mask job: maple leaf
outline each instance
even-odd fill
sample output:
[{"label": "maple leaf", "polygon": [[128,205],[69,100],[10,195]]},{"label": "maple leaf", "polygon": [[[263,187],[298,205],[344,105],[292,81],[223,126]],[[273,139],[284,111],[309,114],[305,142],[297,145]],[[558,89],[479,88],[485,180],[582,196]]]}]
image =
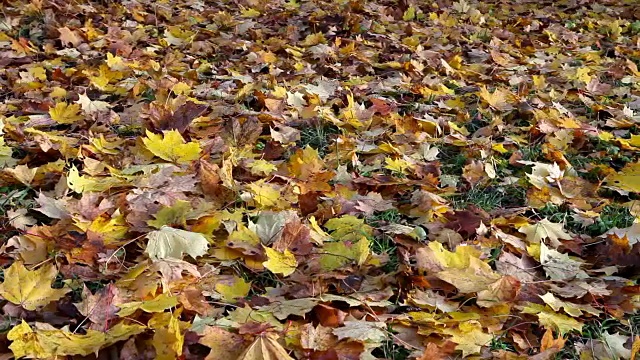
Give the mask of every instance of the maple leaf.
[{"label": "maple leaf", "polygon": [[68,104],[64,102],[60,102],[53,107],[49,110],[49,114],[53,120],[60,124],[72,124],[78,121],[83,119],[83,117],[80,113],[80,105],[76,104]]},{"label": "maple leaf", "polygon": [[613,334],[608,331],[604,331],[599,340],[599,342],[596,346],[592,347],[592,351],[595,358],[605,360],[624,359],[628,359],[632,357],[632,350],[627,349],[625,345],[630,337],[617,333]]},{"label": "maple leaf", "polygon": [[211,350],[205,360],[214,360],[237,359],[244,350],[245,346],[243,337],[232,332],[228,331],[221,327],[215,326],[209,326],[205,328],[201,338],[197,342],[210,348]]},{"label": "maple leaf", "polygon": [[294,273],[298,265],[298,263],[294,255],[288,249],[281,253],[269,247],[264,247],[268,260],[262,264],[272,272],[277,274],[281,274],[286,277]]},{"label": "maple leaf", "polygon": [[80,45],[82,41],[81,37],[78,35],[76,31],[72,30],[65,26],[66,27],[59,28],[57,29],[60,34],[59,38],[62,42],[63,44],[68,45],[73,45],[71,46],[76,47]]},{"label": "maple leaf", "polygon": [[10,147],[5,144],[5,140],[3,136],[0,136],[0,167],[9,167],[13,166],[17,163],[17,159],[13,159],[12,156],[13,151],[11,147]]},{"label": "maple leaf", "polygon": [[120,317],[125,317],[129,316],[139,309],[144,311],[148,313],[160,313],[170,308],[175,307],[178,303],[178,299],[170,294],[164,293],[166,294],[161,294],[150,300],[142,301],[137,301],[125,303],[121,304],[118,306],[120,309],[117,314]]},{"label": "maple leaf", "polygon": [[79,99],[75,102],[80,105],[85,114],[92,114],[110,109],[111,105],[107,102],[102,101],[92,100],[85,94],[79,94]]},{"label": "maple leaf", "polygon": [[553,280],[569,280],[578,277],[586,277],[588,276],[580,269],[584,262],[570,258],[567,254],[563,254],[555,250],[549,248],[543,243],[541,243],[540,252],[540,261],[548,277]]},{"label": "maple leaf", "polygon": [[248,295],[251,288],[251,283],[247,282],[243,279],[239,277],[232,277],[226,281],[218,280],[215,285],[215,291],[221,295],[224,300],[232,302],[239,298],[243,298]]},{"label": "maple leaf", "polygon": [[7,334],[7,339],[13,342],[8,346],[17,358],[23,357],[40,358],[54,358],[58,356],[73,355],[77,355],[86,356],[96,352],[102,348],[140,333],[146,330],[145,326],[137,324],[127,325],[121,322],[114,326],[106,332],[91,330],[87,330],[85,334],[81,334],[73,333],[67,330],[53,329],[41,329],[33,330],[24,320],[18,325],[13,327]]},{"label": "maple leaf", "polygon": [[636,162],[628,164],[620,171],[606,178],[605,183],[610,186],[624,191],[633,192],[640,192],[640,162]]},{"label": "maple leaf", "polygon": [[578,317],[584,314],[582,312],[586,312],[592,315],[600,315],[602,312],[587,304],[576,304],[560,300],[551,293],[549,292],[540,296],[543,301],[555,311],[559,311],[562,307],[564,312],[574,317]]},{"label": "maple leaf", "polygon": [[65,287],[58,289],[52,289],[51,285],[55,279],[57,272],[56,267],[48,263],[36,270],[30,271],[20,262],[16,261],[5,271],[4,281],[0,286],[0,294],[3,298],[28,310],[35,310],[39,307],[47,305],[51,302],[59,299],[71,290]]},{"label": "maple leaf", "polygon": [[280,320],[285,320],[291,315],[301,316],[303,317],[312,310],[321,300],[310,298],[302,298],[300,299],[286,300],[275,302],[272,304],[260,307],[259,309],[270,313]]},{"label": "maple leaf", "polygon": [[512,94],[507,91],[503,89],[497,89],[492,93],[489,92],[487,88],[482,86],[478,95],[492,107],[498,110],[505,111],[512,110],[513,108],[508,102]]},{"label": "maple leaf", "polygon": [[91,192],[98,192],[107,190],[113,187],[122,186],[129,184],[126,180],[115,177],[94,177],[81,175],[76,167],[72,166],[68,173],[67,180],[67,186],[72,190],[78,193]]},{"label": "maple leaf", "polygon": [[639,242],[640,242],[640,223],[635,223],[629,227],[620,229],[620,228],[615,227],[611,229],[606,233],[607,235],[611,234],[616,236],[620,238],[626,238],[628,241],[628,246],[632,246]]},{"label": "maple leaf", "polygon": [[360,320],[361,321],[345,321],[344,326],[334,329],[332,333],[340,339],[349,339],[364,342],[380,343],[387,338],[386,325],[384,322],[372,322]]},{"label": "maple leaf", "polygon": [[251,194],[253,200],[262,208],[267,208],[276,207],[280,202],[281,197],[281,193],[278,189],[262,180],[246,185]]},{"label": "maple leaf", "polygon": [[163,136],[149,132],[146,133],[147,137],[142,139],[143,142],[147,149],[155,155],[165,160],[177,163],[178,164],[186,164],[198,159],[200,156],[201,149],[198,142],[186,142],[177,130],[172,130],[168,131],[163,131]]},{"label": "maple leaf", "polygon": [[386,158],[385,161],[385,168],[397,173],[402,174],[406,174],[407,170],[413,167],[410,163],[403,159],[396,159]]},{"label": "maple leaf", "polygon": [[454,268],[446,269],[437,273],[437,277],[453,285],[462,293],[467,293],[476,292],[484,290],[490,285],[497,281],[501,277],[494,272],[488,264],[472,256],[469,260],[469,267],[464,269]]},{"label": "maple leaf", "polygon": [[560,239],[569,240],[573,238],[563,230],[563,223],[552,223],[546,218],[545,218],[532,225],[526,225],[519,228],[519,232],[526,234],[527,238],[527,241],[534,243],[539,243],[545,239],[549,239],[553,247],[557,248],[563,244],[558,240]]},{"label": "maple leaf", "polygon": [[237,360],[295,360],[289,356],[286,350],[277,341],[278,336],[268,331],[266,334],[258,336],[254,341],[243,353],[238,356]]},{"label": "maple leaf", "polygon": [[175,316],[170,315],[167,322],[161,320],[158,322],[154,323],[155,330],[152,342],[156,352],[155,359],[166,360],[175,359],[181,356],[183,351],[184,337],[180,325],[180,321]]},{"label": "maple leaf", "polygon": [[329,327],[325,327],[319,324],[316,328],[313,324],[307,323],[301,327],[300,343],[303,348],[316,351],[326,351],[333,347],[337,341],[337,337],[333,335],[333,329]]},{"label": "maple leaf", "polygon": [[166,226],[162,226],[159,230],[153,231],[147,234],[148,243],[145,251],[151,259],[162,259],[171,258],[181,260],[185,253],[194,258],[204,255],[207,251],[209,246],[207,239],[201,234],[187,231]]},{"label": "maple leaf", "polygon": [[370,252],[369,246],[370,242],[366,237],[362,237],[356,243],[348,243],[343,241],[328,243],[324,244],[322,254],[319,261],[323,270],[330,271],[339,268],[352,261],[356,261],[358,265],[363,265],[369,256]]},{"label": "maple leaf", "polygon": [[550,308],[543,305],[530,303],[522,309],[523,313],[537,315],[541,325],[545,327],[559,332],[563,335],[573,330],[580,332],[582,331],[583,324],[579,321],[565,315],[559,314],[555,312]]},{"label": "maple leaf", "polygon": [[113,304],[118,295],[118,289],[114,284],[110,284],[93,294],[85,285],[83,289],[83,296],[84,300],[80,303],[75,304],[81,314],[89,319],[92,323],[91,328],[95,330],[102,330],[108,327],[109,322],[117,317],[118,308]]},{"label": "maple leaf", "polygon": [[453,336],[449,339],[457,344],[456,350],[461,350],[464,358],[469,355],[480,353],[482,347],[488,345],[495,336],[484,332],[481,325],[476,321],[469,321],[467,322],[463,322],[459,324],[457,329],[445,329],[444,333]]}]

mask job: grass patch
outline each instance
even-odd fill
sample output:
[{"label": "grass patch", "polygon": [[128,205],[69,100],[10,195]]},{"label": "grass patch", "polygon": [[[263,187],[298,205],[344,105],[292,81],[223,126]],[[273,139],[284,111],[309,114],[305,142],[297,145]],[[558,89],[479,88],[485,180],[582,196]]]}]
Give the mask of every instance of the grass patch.
[{"label": "grass patch", "polygon": [[463,209],[470,205],[474,205],[486,211],[491,211],[500,208],[507,208],[524,206],[526,202],[526,189],[520,186],[515,185],[503,186],[505,187],[498,186],[476,187],[472,188],[468,191],[456,195],[451,199],[454,208],[459,209]]},{"label": "grass patch", "polygon": [[382,226],[386,224],[393,223],[398,223],[402,220],[403,216],[397,209],[390,209],[392,210],[387,210],[374,213],[374,214],[365,220],[366,223],[374,227]]},{"label": "grass patch", "polygon": [[324,157],[328,153],[332,150],[329,149],[333,142],[333,138],[339,133],[339,129],[335,125],[319,122],[318,123],[307,126],[301,129],[299,146],[303,148],[308,145],[317,150],[320,156]]},{"label": "grass patch", "polygon": [[[372,252],[382,255],[385,254],[388,256],[388,260],[381,269],[385,272],[390,273],[397,271],[399,264],[399,258],[397,252],[397,247],[392,237],[383,233],[370,239],[370,248]],[[364,221],[373,227],[380,227],[390,224],[399,223],[402,221],[403,215],[394,209],[375,213]]]},{"label": "grass patch", "polygon": [[501,335],[502,336],[497,336],[492,339],[489,345],[489,349],[492,351],[500,351],[500,350],[512,352],[516,352],[514,345],[506,341],[505,337]]},{"label": "grass patch", "polygon": [[580,354],[576,348],[576,345],[583,344],[592,339],[595,340],[602,339],[605,333],[612,334],[618,333],[627,336],[637,336],[640,329],[640,314],[633,314],[627,319],[628,325],[623,324],[621,321],[613,318],[608,318],[601,321],[596,319],[585,324],[581,334],[571,333],[568,338],[564,348],[554,356],[556,360],[574,359],[576,360],[581,359]]},{"label": "grass patch", "polygon": [[532,161],[539,162],[543,160],[544,160],[544,156],[542,148],[543,147],[539,144],[531,144],[530,146],[522,147],[520,150],[522,154],[524,162],[525,161]]},{"label": "grass patch", "polygon": [[444,175],[462,175],[463,169],[467,162],[467,157],[461,150],[461,148],[455,146],[449,145],[445,145],[443,146],[438,146],[439,152],[439,158],[441,162],[441,170]]},{"label": "grass patch", "polygon": [[398,360],[406,360],[410,358],[411,351],[399,345],[394,343],[392,338],[389,338],[380,346],[374,349],[371,354],[377,359]]},{"label": "grass patch", "polygon": [[370,247],[371,251],[377,254],[386,254],[388,258],[387,262],[382,266],[382,270],[386,273],[392,273],[398,270],[399,264],[399,258],[397,252],[397,247],[391,236],[386,235],[381,236],[372,238]]},{"label": "grass patch", "polygon": [[31,199],[29,195],[30,189],[19,186],[12,185],[8,186],[4,186],[0,187],[0,215],[4,215],[9,208],[22,207],[28,208],[33,205],[33,201]]},{"label": "grass patch", "polygon": [[631,214],[628,208],[618,205],[608,205],[604,207],[600,214],[593,224],[586,226],[583,225],[573,219],[573,213],[570,209],[563,206],[559,206],[552,204],[548,204],[541,208],[538,212],[540,216],[545,217],[550,221],[557,223],[562,222],[569,231],[580,234],[585,234],[591,236],[598,236],[603,234],[613,228],[626,228],[633,224],[634,218]]},{"label": "grass patch", "polygon": [[238,263],[236,266],[234,266],[240,277],[242,277],[245,282],[251,282],[251,288],[249,292],[248,296],[261,295],[265,293],[267,288],[276,288],[285,284],[277,277],[278,276],[267,270],[259,272],[253,272],[243,267],[243,265]]}]

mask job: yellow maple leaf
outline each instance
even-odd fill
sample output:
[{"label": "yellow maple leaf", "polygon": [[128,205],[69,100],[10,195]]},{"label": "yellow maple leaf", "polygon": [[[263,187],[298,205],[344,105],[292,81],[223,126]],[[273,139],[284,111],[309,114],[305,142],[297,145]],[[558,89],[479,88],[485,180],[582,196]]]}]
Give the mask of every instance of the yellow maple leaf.
[{"label": "yellow maple leaf", "polygon": [[317,150],[307,145],[304,149],[300,150],[300,149],[289,159],[289,170],[291,174],[300,179],[307,180],[313,175],[322,171],[325,167],[325,162],[321,159]]},{"label": "yellow maple leaf", "polygon": [[282,253],[269,247],[265,247],[265,250],[268,260],[262,263],[269,270],[274,273],[284,275],[285,277],[292,274],[297,269],[298,263],[293,253],[292,253],[287,249]]},{"label": "yellow maple leaf", "polygon": [[321,267],[324,271],[331,271],[339,268],[353,261],[357,262],[358,266],[364,264],[370,255],[370,242],[368,238],[364,236],[362,236],[359,241],[352,243],[344,241],[325,243],[323,247],[323,253],[319,260]]},{"label": "yellow maple leaf", "polygon": [[151,132],[147,130],[146,134],[147,138],[142,138],[142,140],[147,149],[155,155],[165,160],[181,164],[186,164],[199,158],[201,149],[199,143],[194,141],[185,143],[184,139],[177,130],[164,131],[162,136]]},{"label": "yellow maple leaf", "polygon": [[81,176],[77,168],[73,166],[67,175],[67,186],[72,190],[78,193],[89,192],[99,192],[107,190],[113,187],[128,185],[128,181],[114,177],[99,177]]},{"label": "yellow maple leaf", "polygon": [[505,111],[511,110],[514,108],[507,102],[514,96],[507,90],[497,89],[492,93],[489,92],[487,88],[483,86],[478,93],[478,96],[484,100],[488,104],[492,107],[498,110]]},{"label": "yellow maple leaf", "polygon": [[461,350],[464,358],[470,355],[480,353],[482,347],[488,345],[495,336],[484,332],[482,325],[477,321],[473,320],[471,321],[461,322],[458,326],[458,328],[446,329],[445,328],[444,333],[452,336],[449,340],[457,344],[456,350]]},{"label": "yellow maple leaf", "polygon": [[248,167],[251,173],[255,175],[268,175],[277,170],[277,167],[272,163],[266,160],[261,159],[257,159],[250,163]]},{"label": "yellow maple leaf", "polygon": [[111,216],[98,216],[92,221],[86,229],[86,231],[90,231],[94,233],[99,234],[105,245],[113,244],[118,242],[118,240],[122,239],[127,232],[129,228],[124,216],[117,211]]},{"label": "yellow maple leaf", "polygon": [[533,314],[538,315],[539,323],[546,328],[558,331],[563,335],[574,330],[581,332],[583,324],[580,322],[568,316],[554,312],[552,309],[547,306],[533,303],[530,303],[523,308],[522,312],[526,314]]},{"label": "yellow maple leaf", "polygon": [[461,268],[449,268],[437,273],[436,276],[441,279],[451,284],[457,288],[460,293],[467,293],[478,292],[486,289],[493,283],[498,280],[501,276],[493,271],[488,264],[477,258],[471,257],[469,260],[469,267],[460,269]]},{"label": "yellow maple leaf", "polygon": [[615,174],[608,177],[605,182],[608,185],[617,188],[621,190],[633,192],[640,192],[640,162],[630,164],[626,165],[621,171]]},{"label": "yellow maple leaf", "polygon": [[281,195],[280,191],[264,181],[265,180],[261,180],[247,185],[248,190],[251,192],[252,197],[256,204],[263,208],[273,207],[277,205],[279,202]]},{"label": "yellow maple leaf", "polygon": [[168,293],[163,293],[150,300],[144,301],[137,301],[126,303],[119,305],[120,311],[118,312],[118,316],[123,317],[129,316],[139,309],[144,311],[148,313],[157,313],[165,311],[167,309],[174,307],[178,304],[178,298]]},{"label": "yellow maple leaf", "polygon": [[242,278],[234,276],[231,281],[224,282],[220,281],[215,284],[215,291],[221,295],[225,301],[229,301],[234,302],[238,298],[243,298],[247,296],[251,288],[251,283],[245,281]]},{"label": "yellow maple leaf", "polygon": [[49,109],[49,114],[51,118],[55,121],[60,124],[71,124],[75,122],[83,119],[83,117],[80,113],[80,104],[68,104],[65,102],[61,102],[57,103],[55,107]]},{"label": "yellow maple leaf", "polygon": [[171,87],[171,91],[177,95],[188,95],[191,91],[191,87],[187,84],[184,82],[178,82]]},{"label": "yellow maple leaf", "polygon": [[555,311],[560,311],[561,308],[563,308],[565,313],[571,316],[576,317],[582,316],[584,312],[597,316],[601,314],[601,312],[592,306],[588,304],[578,304],[565,301],[556,298],[552,293],[548,292],[544,295],[538,295],[542,300]]},{"label": "yellow maple leaf", "polygon": [[593,78],[591,74],[592,70],[590,68],[586,67],[581,67],[576,70],[576,73],[574,79],[584,82],[585,84],[589,84]]},{"label": "yellow maple leaf", "polygon": [[432,255],[440,264],[443,268],[464,269],[469,267],[470,259],[473,258],[479,258],[482,253],[473,246],[456,246],[455,252],[451,252],[444,248],[443,244],[437,241],[433,241],[428,244],[428,248],[432,250]]},{"label": "yellow maple leaf", "polygon": [[5,299],[14,304],[20,305],[27,310],[33,311],[40,307],[48,304],[52,301],[58,300],[71,290],[65,287],[58,289],[54,289],[50,286],[55,279],[57,272],[55,266],[48,264],[36,270],[30,271],[20,262],[14,262],[5,272],[5,281],[0,286],[0,295]]},{"label": "yellow maple leaf", "polygon": [[180,326],[180,321],[174,316],[170,316],[168,323],[155,329],[152,342],[156,351],[156,355],[155,359],[162,360],[173,360],[181,357],[183,351],[184,339],[184,335]]},{"label": "yellow maple leaf", "polygon": [[385,158],[385,168],[394,172],[402,174],[406,174],[407,170],[413,167],[409,162],[403,159],[397,159]]},{"label": "yellow maple leaf", "polygon": [[87,75],[88,78],[95,87],[102,91],[109,92],[113,91],[117,89],[116,87],[110,84],[110,82],[119,80],[123,78],[123,73],[119,71],[115,71],[110,68],[107,64],[101,64],[98,70],[97,76],[93,70],[84,70],[83,73]]},{"label": "yellow maple leaf", "polygon": [[118,71],[126,70],[127,66],[124,61],[122,57],[112,55],[109,51],[107,54],[106,64],[110,67],[109,68],[113,70]]},{"label": "yellow maple leaf", "polygon": [[138,334],[146,330],[145,326],[136,324],[126,325],[121,322],[105,332],[88,329],[85,334],[73,333],[67,330],[59,329],[37,329],[34,331],[24,320],[18,325],[13,327],[7,334],[7,339],[12,342],[9,347],[16,358],[26,357],[31,358],[48,359],[52,359],[68,355],[78,355],[85,356],[96,352],[101,349],[117,342]]},{"label": "yellow maple leaf", "polygon": [[277,340],[277,335],[273,333],[269,332],[265,334],[258,336],[254,341],[238,358],[238,360],[294,360]]}]

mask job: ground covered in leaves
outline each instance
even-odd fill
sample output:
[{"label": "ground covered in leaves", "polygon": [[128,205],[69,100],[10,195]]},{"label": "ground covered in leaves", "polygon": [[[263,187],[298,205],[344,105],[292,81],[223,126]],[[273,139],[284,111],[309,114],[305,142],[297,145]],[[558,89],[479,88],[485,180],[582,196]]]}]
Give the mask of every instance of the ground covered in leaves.
[{"label": "ground covered in leaves", "polygon": [[421,359],[425,360],[469,357],[511,359],[633,359],[640,346],[640,222],[640,7],[636,0],[602,1],[422,1],[358,0],[126,1],[0,0],[0,264],[3,269],[0,290],[0,357],[134,359]]}]

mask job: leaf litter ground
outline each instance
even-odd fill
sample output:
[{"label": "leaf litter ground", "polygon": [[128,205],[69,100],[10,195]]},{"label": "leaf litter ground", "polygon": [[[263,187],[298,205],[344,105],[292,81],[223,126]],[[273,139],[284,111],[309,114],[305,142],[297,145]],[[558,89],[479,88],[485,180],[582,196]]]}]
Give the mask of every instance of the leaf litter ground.
[{"label": "leaf litter ground", "polygon": [[2,357],[84,358],[93,354],[129,359],[444,359],[466,357],[512,359],[634,359],[640,346],[639,334],[640,170],[640,7],[636,1],[417,1],[99,1],[3,1],[0,10],[0,255],[4,277],[0,286]]}]

